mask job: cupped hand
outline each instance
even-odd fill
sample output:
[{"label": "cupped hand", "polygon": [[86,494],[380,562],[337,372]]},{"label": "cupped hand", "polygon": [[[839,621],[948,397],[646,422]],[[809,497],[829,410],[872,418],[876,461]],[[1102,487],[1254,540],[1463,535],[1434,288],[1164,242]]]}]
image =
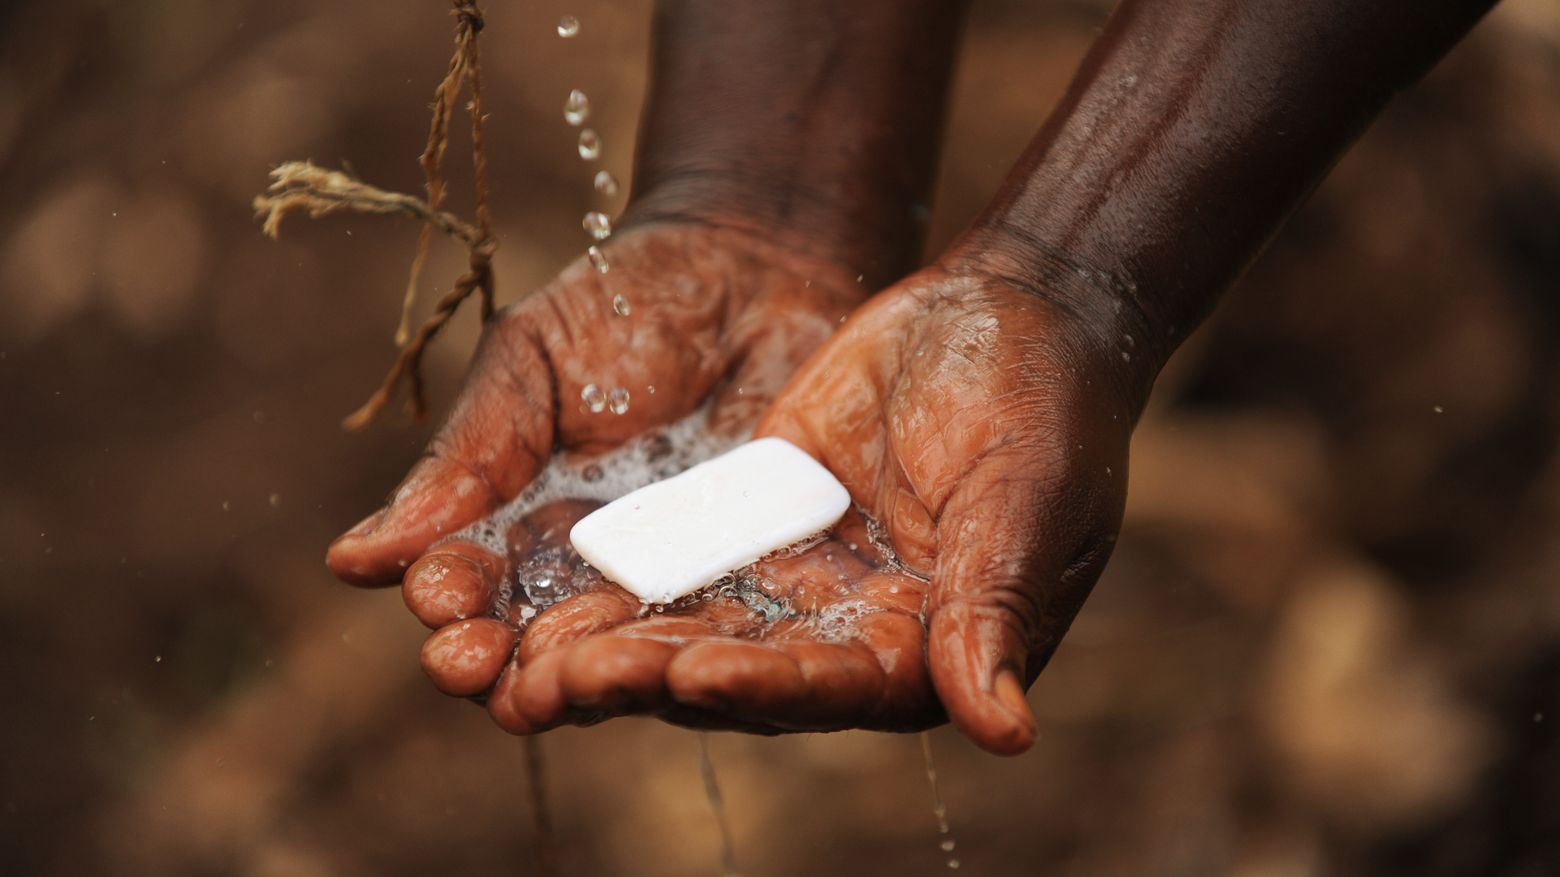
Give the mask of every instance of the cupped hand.
[{"label": "cupped hand", "polygon": [[[431,640],[423,663],[446,691],[487,695],[488,708],[503,727],[522,734],[627,713],[653,713],[678,723],[773,732],[859,727],[904,730],[929,726],[949,717],[981,746],[1004,754],[1027,749],[1035,732],[1023,693],[1061,637],[1109,554],[1123,507],[1127,443],[1135,411],[1111,333],[1054,300],[980,275],[929,268],[876,297],[807,363],[778,397],[756,432],[786,437],[822,461],[847,485],[857,505],[827,541],[803,553],[761,563],[707,600],[694,600],[654,613],[608,582],[546,610],[529,622],[514,658],[505,665],[510,639],[499,622],[457,623]],[[465,560],[458,544],[428,557],[407,579],[410,601],[463,601],[478,609],[514,566]],[[565,544],[568,526],[589,507],[541,511],[509,537],[522,554]]]},{"label": "cupped hand", "polygon": [[[332,543],[326,561],[340,578],[359,585],[388,585],[403,580],[405,600],[421,620],[438,630],[424,648],[424,663],[444,691],[466,695],[485,692],[507,659],[527,605],[523,593],[512,603],[502,599],[500,582],[521,562],[536,560],[547,539],[566,542],[567,525],[590,507],[563,502],[524,519],[515,530],[539,526],[537,551],[501,554],[450,537],[516,498],[553,458],[589,458],[610,452],[627,441],[703,410],[708,432],[734,440],[746,434],[798,364],[824,341],[864,293],[848,269],[757,238],[748,232],[700,224],[660,222],[618,233],[603,248],[609,269],[603,273],[583,257],[546,287],[499,313],[488,326],[451,416],[387,504]],[[556,612],[555,629],[588,630],[595,595]]]},{"label": "cupped hand", "polygon": [[622,231],[603,247],[609,270],[602,274],[584,256],[568,267],[551,284],[498,313],[486,328],[463,389],[443,427],[386,505],[333,542],[326,562],[341,579],[360,585],[393,585],[430,545],[482,518],[520,493],[555,454],[594,455],[708,405],[712,431],[735,435],[746,433],[802,359],[822,343],[863,293],[844,268],[761,241],[751,233],[710,226],[667,222]]},{"label": "cupped hand", "polygon": [[1130,433],[1142,400],[1141,364],[1133,364],[1133,337],[1115,327],[1117,308],[1098,298],[1053,295],[1045,288],[1021,288],[976,269],[933,267],[913,276],[865,305],[781,393],[757,432],[785,437],[818,458],[846,485],[858,505],[877,518],[903,565],[927,579],[920,626],[900,630],[902,650],[924,648],[930,686],[951,722],[983,748],[1005,755],[1031,746],[1036,730],[1024,693],[1051,655],[1095,582],[1114,545],[1124,507]]}]

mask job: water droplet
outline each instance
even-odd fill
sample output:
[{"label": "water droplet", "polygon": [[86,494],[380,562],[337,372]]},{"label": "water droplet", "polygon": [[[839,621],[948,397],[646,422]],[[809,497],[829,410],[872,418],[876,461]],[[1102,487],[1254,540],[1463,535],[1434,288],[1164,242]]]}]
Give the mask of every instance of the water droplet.
[{"label": "water droplet", "polygon": [[605,196],[611,197],[617,194],[619,190],[618,180],[609,171],[601,170],[594,177],[593,182],[594,190]]},{"label": "water droplet", "polygon": [[627,298],[620,294],[613,295],[612,304],[613,311],[620,316],[629,316],[631,312],[631,307]]},{"label": "water droplet", "polygon": [[628,411],[630,402],[630,395],[627,389],[619,387],[611,390],[609,396],[609,404],[611,412],[618,415],[623,415]]},{"label": "water droplet", "polygon": [[575,37],[579,33],[580,23],[576,17],[571,15],[565,15],[559,21],[557,27],[558,36],[566,39]]},{"label": "water droplet", "polygon": [[[920,735],[925,774],[932,797],[932,809],[940,837],[939,847],[945,852],[951,852],[956,845],[952,836],[946,806],[941,795],[929,732],[922,731]],[[947,868],[958,869],[961,861],[951,856],[947,861]]]},{"label": "water droplet", "polygon": [[161,663],[163,659],[161,655],[154,656],[154,663]]},{"label": "water droplet", "polygon": [[647,385],[647,392],[652,395],[657,391],[653,385]]},{"label": "water droplet", "polygon": [[590,263],[597,272],[604,274],[608,272],[610,268],[608,261],[601,249],[595,245],[591,245],[586,252]]},{"label": "water droplet", "polygon": [[585,93],[577,88],[570,92],[564,104],[563,111],[564,119],[569,125],[576,126],[581,125],[588,117],[590,113],[590,105],[589,100]]},{"label": "water droplet", "polygon": [[1436,405],[1432,407],[1435,414],[1440,414],[1444,413],[1444,407],[1440,405]]},{"label": "water droplet", "polygon": [[587,128],[581,130],[578,140],[578,152],[581,158],[588,161],[595,160],[600,156],[602,147],[601,139],[593,129]]},{"label": "water droplet", "polygon": [[581,399],[592,413],[600,413],[606,407],[606,395],[596,384],[588,384],[581,390]]},{"label": "water droplet", "polygon": [[597,240],[603,240],[611,235],[611,221],[607,215],[599,211],[590,211],[583,216],[582,223],[583,229],[593,238]]}]

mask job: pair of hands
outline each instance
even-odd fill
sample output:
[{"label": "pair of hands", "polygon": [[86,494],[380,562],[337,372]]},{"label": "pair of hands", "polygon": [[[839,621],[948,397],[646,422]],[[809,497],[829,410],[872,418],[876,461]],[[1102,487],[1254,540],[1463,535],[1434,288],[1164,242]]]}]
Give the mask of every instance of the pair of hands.
[{"label": "pair of hands", "polygon": [[[914,730],[950,720],[980,746],[1004,755],[1026,750],[1036,734],[1024,694],[1069,625],[1110,553],[1124,503],[1128,441],[1139,403],[1122,376],[1123,353],[1097,325],[1056,296],[1012,285],[971,261],[948,256],[861,303],[863,292],[848,270],[733,228],[660,221],[621,232],[605,248],[611,272],[600,275],[583,260],[491,322],[450,418],[388,504],[333,543],[327,561],[339,577],[360,585],[402,584],[407,606],[434,631],[423,650],[423,667],[442,691],[479,700],[504,730],[524,734],[631,713],[654,714],[678,724],[769,733],[852,728]],[[559,501],[514,524],[506,557],[449,536],[516,497],[555,454],[584,459],[684,417],[706,404],[713,432],[785,437],[826,465],[882,528],[902,565],[885,562],[854,512],[825,544],[762,570],[797,615],[753,636],[752,609],[724,598],[646,615],[636,599],[608,581],[542,609],[498,600],[504,579],[536,552],[566,544],[568,528],[592,506]],[[627,412],[592,411],[580,401],[585,385],[630,388]],[[630,315],[614,314],[614,295],[628,299]],[[854,618],[848,626],[815,623],[842,614]]]}]

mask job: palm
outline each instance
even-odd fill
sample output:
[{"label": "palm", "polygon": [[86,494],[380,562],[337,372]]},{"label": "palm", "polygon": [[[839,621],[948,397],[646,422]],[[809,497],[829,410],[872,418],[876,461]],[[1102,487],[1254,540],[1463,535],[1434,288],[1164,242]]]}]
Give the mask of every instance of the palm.
[{"label": "palm", "polygon": [[[633,597],[603,582],[542,612],[526,629],[519,650],[489,699],[489,710],[509,730],[525,732],[627,712],[655,712],[672,721],[766,731],[922,727],[943,718],[938,693],[963,727],[992,749],[1010,752],[1027,744],[1028,729],[992,708],[992,662],[1023,649],[1015,674],[1028,679],[1059,636],[1097,570],[1119,511],[1121,475],[1126,423],[1090,400],[1109,397],[1057,376],[1074,367],[1047,312],[1006,287],[991,290],[928,271],[878,298],[803,369],[777,400],[758,432],[785,436],[822,460],[848,486],[859,507],[883,524],[875,534],[857,511],[849,515],[829,540],[796,557],[767,561],[716,599],[693,601],[647,617]],[[506,565],[441,556],[419,566],[408,579],[409,593],[446,596],[450,568],[466,569],[459,591],[476,609],[527,556],[561,549],[570,523],[592,506],[559,504],[518,523],[508,542],[517,548]],[[424,664],[445,690],[464,695],[485,690],[501,670],[509,639],[503,624],[458,622],[430,640]],[[1053,572],[1030,545],[1042,536],[1077,549],[1050,589],[1037,584]],[[1057,446],[1093,429],[1094,449]],[[533,609],[515,603],[509,620],[521,624]],[[897,558],[879,552],[874,535],[885,535]]]},{"label": "palm", "polygon": [[924,626],[901,629],[902,641],[877,644],[882,652],[924,650],[937,698],[961,729],[995,752],[1026,749],[1034,733],[1020,686],[1032,681],[1069,625],[1110,553],[1124,501],[1127,445],[1134,411],[1118,390],[1116,352],[1100,353],[1098,341],[1061,307],[1002,283],[928,269],[886,292],[862,309],[782,393],[758,432],[784,436],[822,460],[881,523],[904,565],[927,578]]},{"label": "palm", "polygon": [[[821,343],[860,296],[860,288],[834,266],[783,251],[733,231],[660,224],[618,236],[607,249],[611,270],[601,275],[582,258],[546,288],[500,314],[487,331],[461,396],[445,426],[386,506],[334,542],[327,561],[340,578],[362,585],[391,584],[403,578],[408,604],[425,623],[442,629],[429,641],[424,660],[445,690],[472,695],[490,688],[519,626],[499,623],[501,582],[548,543],[502,557],[450,537],[509,502],[555,457],[590,457],[703,409],[709,431],[733,437],[744,436],[800,361]],[[600,594],[550,611],[548,627],[557,631],[598,629]],[[542,522],[542,536],[558,540],[541,518],[572,522],[585,508],[563,502],[525,520],[525,528]]]},{"label": "palm", "polygon": [[744,434],[800,361],[826,338],[859,294],[834,268],[787,254],[735,232],[682,226],[650,226],[615,239],[607,250],[611,271],[600,275],[582,257],[547,287],[500,314],[487,329],[463,391],[446,424],[387,505],[336,541],[328,558],[333,571],[348,581],[367,585],[392,584],[428,547],[515,497],[556,453],[597,454],[709,403],[712,430]]}]

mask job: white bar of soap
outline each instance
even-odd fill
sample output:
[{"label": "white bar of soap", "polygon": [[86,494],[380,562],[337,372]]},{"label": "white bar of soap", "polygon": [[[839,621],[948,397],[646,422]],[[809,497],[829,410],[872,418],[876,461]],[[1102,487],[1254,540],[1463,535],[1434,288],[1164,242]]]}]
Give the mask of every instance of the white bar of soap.
[{"label": "white bar of soap", "polygon": [[824,467],[792,443],[773,437],[754,440],[672,477],[631,492],[584,517],[571,529],[570,540],[580,556],[607,577],[646,602],[667,604],[775,551],[826,530],[840,519],[851,504],[848,490]]}]

